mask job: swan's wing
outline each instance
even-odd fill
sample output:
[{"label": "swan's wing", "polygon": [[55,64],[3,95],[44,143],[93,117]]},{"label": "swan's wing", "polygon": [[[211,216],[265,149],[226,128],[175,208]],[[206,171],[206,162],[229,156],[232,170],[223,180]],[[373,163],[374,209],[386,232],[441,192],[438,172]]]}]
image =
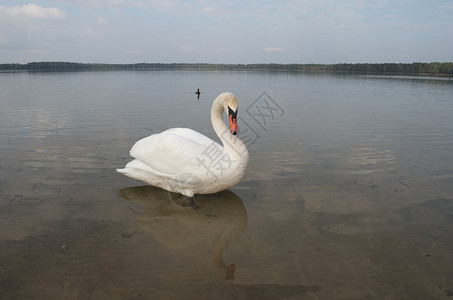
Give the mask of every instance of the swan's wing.
[{"label": "swan's wing", "polygon": [[206,147],[211,146],[214,141],[208,137],[198,132],[188,128],[171,128],[161,133],[167,133],[176,135],[184,138],[188,138],[193,141],[206,146]]},{"label": "swan's wing", "polygon": [[198,157],[202,156],[203,152],[210,146],[214,145],[217,147],[222,147],[207,137],[193,130],[182,128],[173,128],[165,131],[159,134],[155,134],[142,139],[135,143],[130,152],[131,156],[141,161],[157,173],[170,175],[195,172],[199,165]]}]

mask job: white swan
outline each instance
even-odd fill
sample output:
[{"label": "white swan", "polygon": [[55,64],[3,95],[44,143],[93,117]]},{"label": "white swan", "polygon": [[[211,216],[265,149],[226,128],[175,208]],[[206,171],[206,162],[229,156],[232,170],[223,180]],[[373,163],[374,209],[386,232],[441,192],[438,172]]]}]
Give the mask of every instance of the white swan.
[{"label": "white swan", "polygon": [[[117,169],[117,171],[131,178],[140,180],[172,192],[180,193],[191,198],[195,194],[209,194],[219,192],[237,184],[243,178],[248,163],[249,155],[246,147],[237,136],[237,116],[238,106],[236,97],[231,93],[222,93],[214,100],[211,110],[211,119],[212,125],[223,146],[209,138],[195,131],[185,128],[172,128],[158,134],[154,134],[136,142],[130,151],[130,155],[135,158],[122,169]],[[229,131],[222,118],[223,111],[227,112],[230,123]]]}]

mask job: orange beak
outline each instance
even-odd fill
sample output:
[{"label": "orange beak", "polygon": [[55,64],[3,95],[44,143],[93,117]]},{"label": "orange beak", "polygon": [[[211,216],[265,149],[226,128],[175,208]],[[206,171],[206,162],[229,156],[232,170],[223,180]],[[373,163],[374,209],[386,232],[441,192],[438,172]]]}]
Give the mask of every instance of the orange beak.
[{"label": "orange beak", "polygon": [[229,115],[230,129],[231,133],[234,135],[236,135],[238,133],[237,118],[235,116],[231,115]]}]

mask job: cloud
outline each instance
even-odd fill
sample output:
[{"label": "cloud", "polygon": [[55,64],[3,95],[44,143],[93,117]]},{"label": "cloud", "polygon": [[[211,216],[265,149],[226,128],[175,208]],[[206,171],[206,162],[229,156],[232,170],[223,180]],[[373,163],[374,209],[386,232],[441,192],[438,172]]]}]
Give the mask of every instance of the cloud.
[{"label": "cloud", "polygon": [[180,51],[185,52],[195,51],[193,50],[195,49],[191,46],[182,46],[181,48],[180,46]]},{"label": "cloud", "polygon": [[83,37],[92,37],[96,38],[100,36],[100,34],[91,28],[86,28],[88,29],[83,29],[78,32],[79,35]]},{"label": "cloud", "polygon": [[109,23],[109,20],[107,18],[103,17],[98,17],[97,20],[97,24],[100,25],[104,25]]},{"label": "cloud", "polygon": [[202,7],[202,11],[207,12],[212,12],[216,10],[214,7],[206,6],[207,7]]},{"label": "cloud", "polygon": [[65,12],[57,8],[49,8],[41,7],[35,4],[25,4],[27,5],[10,7],[0,6],[0,16],[7,17],[22,17],[38,19],[61,18],[66,16]]},{"label": "cloud", "polygon": [[266,52],[284,52],[285,50],[284,48],[278,47],[265,47],[264,50]]}]

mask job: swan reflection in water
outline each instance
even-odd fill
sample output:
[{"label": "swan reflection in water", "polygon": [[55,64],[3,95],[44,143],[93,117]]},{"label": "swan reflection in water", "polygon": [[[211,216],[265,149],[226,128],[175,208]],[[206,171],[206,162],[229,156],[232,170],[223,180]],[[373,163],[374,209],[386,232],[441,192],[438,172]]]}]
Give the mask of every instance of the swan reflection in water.
[{"label": "swan reflection in water", "polygon": [[140,228],[149,233],[161,243],[171,249],[182,249],[189,248],[198,244],[202,241],[210,238],[214,239],[211,246],[211,255],[214,263],[221,277],[226,280],[234,280],[235,264],[227,265],[223,259],[223,250],[228,247],[233,240],[241,235],[247,225],[247,213],[242,201],[238,196],[228,189],[218,193],[197,196],[196,204],[189,205],[188,201],[190,198],[185,197],[185,201],[181,202],[177,195],[153,186],[126,187],[118,191],[119,195],[129,201],[140,204],[144,208],[139,211],[130,205],[130,209],[137,217],[136,223]]}]

